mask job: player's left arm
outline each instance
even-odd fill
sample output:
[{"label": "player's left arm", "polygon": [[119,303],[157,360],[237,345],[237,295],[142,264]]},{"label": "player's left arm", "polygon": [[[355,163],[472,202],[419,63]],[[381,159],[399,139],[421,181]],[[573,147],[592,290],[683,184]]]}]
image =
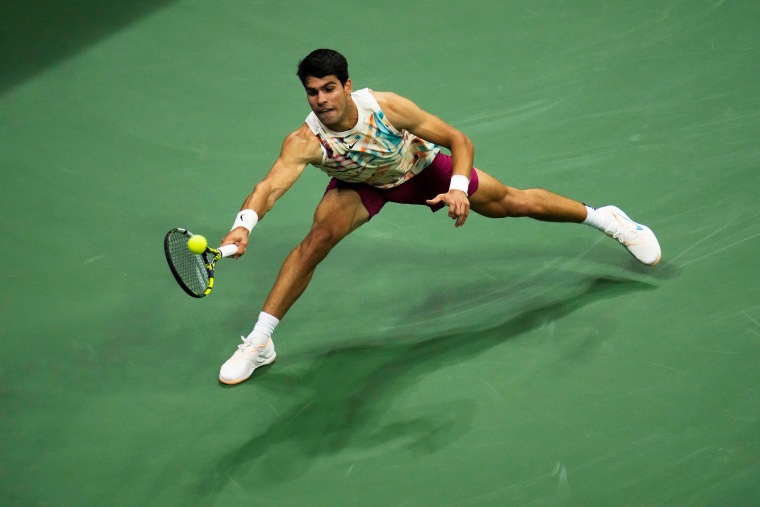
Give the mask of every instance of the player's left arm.
[{"label": "player's left arm", "polygon": [[[465,178],[469,181],[473,165],[474,153],[474,146],[470,139],[464,133],[432,114],[425,111],[410,100],[393,93],[385,92],[373,92],[387,119],[398,130],[406,130],[421,138],[446,148],[451,152],[453,167],[453,175]],[[443,201],[449,207],[449,216],[456,220],[455,227],[463,225],[469,214],[470,206],[466,191],[453,188],[447,192],[439,195],[427,202],[432,205]]]}]

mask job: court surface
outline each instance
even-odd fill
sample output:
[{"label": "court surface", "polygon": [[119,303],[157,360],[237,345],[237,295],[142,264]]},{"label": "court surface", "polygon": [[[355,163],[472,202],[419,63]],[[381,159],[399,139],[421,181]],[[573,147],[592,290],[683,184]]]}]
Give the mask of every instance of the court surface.
[{"label": "court surface", "polygon": [[[417,2],[198,1],[48,2],[2,6],[0,46],[0,192],[5,260],[0,309],[0,504],[7,506],[164,505],[389,506],[751,506],[760,505],[760,278],[757,259],[760,210],[760,4],[749,0],[645,1]],[[343,242],[320,267],[308,291],[274,333],[279,359],[236,388],[217,383],[218,368],[249,330],[285,256],[305,234],[328,179],[312,167],[257,228],[246,258],[219,263],[214,294],[194,301],[179,290],[165,265],[161,241],[166,230],[179,225],[216,240],[226,234],[243,199],[270,167],[286,134],[298,127],[310,110],[294,71],[298,60],[319,46],[345,52],[355,86],[398,92],[465,131],[476,144],[476,165],[515,187],[544,187],[596,206],[615,204],[657,232],[665,256],[656,268],[641,267],[618,244],[587,227],[473,217],[457,231],[447,217],[418,207],[390,207]]]}]

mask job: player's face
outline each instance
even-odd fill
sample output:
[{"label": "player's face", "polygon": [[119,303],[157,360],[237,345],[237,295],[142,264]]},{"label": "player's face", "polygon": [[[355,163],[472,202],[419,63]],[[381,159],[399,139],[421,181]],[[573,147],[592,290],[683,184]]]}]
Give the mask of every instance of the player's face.
[{"label": "player's face", "polygon": [[350,78],[343,86],[335,75],[329,75],[321,78],[311,76],[306,79],[305,88],[308,100],[312,110],[323,124],[332,130],[341,131],[348,130],[354,127],[356,122],[356,116],[350,96],[352,89]]}]

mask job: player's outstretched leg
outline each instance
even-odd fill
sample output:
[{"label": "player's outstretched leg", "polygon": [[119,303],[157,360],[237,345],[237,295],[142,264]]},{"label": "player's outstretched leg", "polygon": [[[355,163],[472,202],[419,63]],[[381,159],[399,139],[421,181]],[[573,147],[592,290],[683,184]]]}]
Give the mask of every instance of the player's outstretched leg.
[{"label": "player's outstretched leg", "polygon": [[470,197],[471,209],[480,214],[491,218],[512,217],[528,217],[543,221],[583,223],[603,232],[620,243],[641,263],[652,266],[658,263],[661,257],[661,248],[654,233],[647,227],[632,220],[621,210],[614,206],[607,206],[597,209],[589,207],[579,202],[542,189],[519,190],[505,185],[478,169],[479,185],[477,191]]}]

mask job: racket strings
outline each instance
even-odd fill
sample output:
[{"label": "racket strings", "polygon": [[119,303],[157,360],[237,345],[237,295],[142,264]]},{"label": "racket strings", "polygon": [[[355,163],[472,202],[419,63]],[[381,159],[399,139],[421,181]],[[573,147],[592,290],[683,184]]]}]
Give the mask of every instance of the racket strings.
[{"label": "racket strings", "polygon": [[190,252],[187,245],[187,236],[181,233],[173,233],[168,240],[168,249],[170,260],[175,269],[176,273],[188,289],[198,295],[202,294],[207,289],[209,282],[208,273],[202,256]]}]

